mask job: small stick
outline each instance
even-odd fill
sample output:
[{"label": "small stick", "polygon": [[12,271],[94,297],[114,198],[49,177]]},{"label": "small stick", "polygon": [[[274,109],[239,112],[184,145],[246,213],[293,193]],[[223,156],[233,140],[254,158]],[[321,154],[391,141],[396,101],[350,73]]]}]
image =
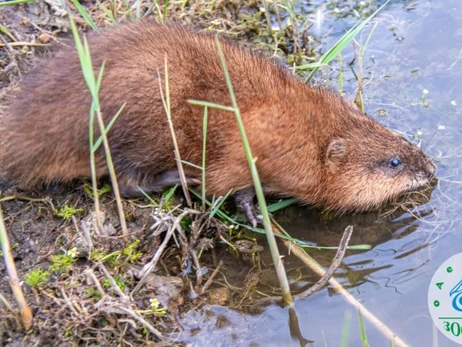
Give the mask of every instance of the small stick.
[{"label": "small stick", "polygon": [[201,290],[199,289],[201,285],[203,280],[202,271],[198,257],[196,252],[193,248],[190,252],[195,266],[196,268],[196,290],[197,292],[201,292]]},{"label": "small stick", "polygon": [[201,295],[205,293],[208,289],[212,283],[214,278],[215,278],[219,271],[223,265],[223,261],[221,259],[218,265],[211,275],[202,288],[200,292]]},{"label": "small stick", "polygon": [[353,226],[348,226],[345,230],[341,240],[338,247],[337,252],[329,268],[321,278],[321,279],[316,282],[313,286],[306,290],[294,296],[297,298],[305,298],[312,295],[324,286],[331,278],[340,265],[344,257],[349,242],[353,231]]},{"label": "small stick", "polygon": [[[353,227],[348,226],[345,230],[341,240],[335,256],[329,268],[319,280],[312,286],[306,290],[300,293],[293,295],[293,297],[299,299],[306,298],[310,296],[322,288],[331,278],[340,265],[342,261],[344,256],[353,231]],[[256,302],[253,306],[258,306],[278,302],[282,300],[282,296],[271,296],[262,298]],[[290,252],[293,245],[289,243],[288,247]],[[273,223],[273,229],[275,226]]]},{"label": "small stick", "polygon": [[160,331],[159,331],[153,327],[150,323],[140,316],[137,313],[130,309],[128,309],[124,307],[121,307],[118,309],[126,313],[142,324],[153,334],[158,338],[162,340],[163,336]]},{"label": "small stick", "polygon": [[[88,252],[89,254],[88,255],[89,259],[93,248],[93,245],[90,233],[84,221],[81,221],[81,227],[83,236],[87,243],[89,248]],[[74,216],[72,216],[72,220],[73,220],[76,231],[80,233],[76,220]],[[99,229],[97,225],[95,229]]]},{"label": "small stick", "polygon": [[106,296],[106,294],[103,288],[102,287],[100,282],[96,276],[93,270],[94,269],[88,269],[84,271],[84,274],[88,276],[93,282],[96,287],[100,293],[102,297]]},{"label": "small stick", "polygon": [[25,297],[21,287],[14,261],[11,251],[11,247],[7,236],[6,229],[4,222],[3,215],[1,208],[0,209],[0,241],[3,253],[4,260],[8,275],[8,281],[13,292],[15,298],[18,304],[20,312],[23,325],[27,331],[32,325],[33,317],[32,312],[25,299]]},{"label": "small stick", "polygon": [[23,196],[19,196],[11,195],[13,196],[8,196],[0,199],[0,203],[17,199],[20,200],[28,201],[33,202],[43,202],[50,203],[50,200],[47,198],[31,198]]},{"label": "small stick", "polygon": [[129,298],[120,288],[117,284],[115,280],[102,263],[99,263],[98,266],[100,270],[102,270],[106,277],[109,281],[111,284],[111,288],[118,294],[120,298],[127,302],[129,302]]},{"label": "small stick", "polygon": [[96,116],[100,129],[103,141],[104,151],[105,149],[106,160],[114,194],[120,222],[123,236],[128,236],[128,230],[121,197],[120,194],[119,187],[116,174],[114,168],[114,166],[109,144],[102,115],[100,110],[98,107],[96,110]]},{"label": "small stick", "polygon": [[[335,278],[330,278],[328,282],[336,292],[342,295],[346,301],[360,311],[362,315],[368,319],[371,324],[375,326],[378,330],[394,343],[394,346],[403,347],[411,347],[406,343],[381,321],[352,296]],[[311,259],[305,255],[304,251],[299,246],[284,239],[281,239],[284,244],[301,260],[313,271],[317,273],[321,277],[325,275],[326,271]],[[279,228],[273,223],[273,228],[274,232],[283,235]]]},{"label": "small stick", "polygon": [[174,153],[177,164],[178,170],[180,175],[180,179],[182,187],[188,206],[191,207],[192,203],[188,188],[185,174],[181,160],[179,149],[173,125],[171,117],[170,101],[169,94],[168,68],[167,63],[167,56],[165,56],[165,99],[163,93],[160,75],[159,71],[157,71],[159,84],[159,88],[162,100],[167,117],[170,130],[173,142],[174,148]]},{"label": "small stick", "polygon": [[9,311],[14,314],[15,312],[13,308],[4,296],[0,293],[0,303],[1,301],[8,310]]},{"label": "small stick", "polygon": [[62,286],[60,289],[61,294],[63,298],[63,300],[66,306],[78,317],[80,314],[79,310],[78,312],[77,310],[65,292],[64,288]]},{"label": "small stick", "polygon": [[12,47],[31,46],[36,47],[43,47],[48,46],[48,44],[44,44],[29,42],[13,42],[9,43],[4,43],[0,44],[0,47],[7,47],[5,46]]},{"label": "small stick", "polygon": [[189,214],[200,214],[200,212],[192,210],[186,210],[180,214],[176,219],[172,226],[167,232],[162,243],[158,248],[151,261],[145,265],[140,272],[140,280],[136,287],[132,290],[131,296],[139,290],[145,281],[147,276],[155,267],[162,254],[174,232],[178,227],[180,223],[185,216]]},{"label": "small stick", "polygon": [[202,155],[202,164],[201,181],[202,179],[201,186],[202,208],[205,212],[206,206],[206,152],[207,137],[208,115],[208,107],[206,106],[204,107],[203,124],[203,134]]}]

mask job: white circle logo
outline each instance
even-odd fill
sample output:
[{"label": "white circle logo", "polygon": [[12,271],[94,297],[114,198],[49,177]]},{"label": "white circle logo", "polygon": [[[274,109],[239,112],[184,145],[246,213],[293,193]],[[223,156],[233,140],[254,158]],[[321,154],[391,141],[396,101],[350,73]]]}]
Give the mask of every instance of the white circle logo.
[{"label": "white circle logo", "polygon": [[459,344],[462,344],[462,253],[458,253],[447,260],[438,268],[433,277],[430,284],[428,294],[428,305],[430,313],[434,323],[445,336]]}]

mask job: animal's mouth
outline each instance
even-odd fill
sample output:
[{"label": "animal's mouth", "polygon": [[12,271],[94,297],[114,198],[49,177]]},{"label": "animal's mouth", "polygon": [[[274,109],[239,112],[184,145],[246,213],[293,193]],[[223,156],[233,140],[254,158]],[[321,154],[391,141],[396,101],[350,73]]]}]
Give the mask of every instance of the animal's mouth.
[{"label": "animal's mouth", "polygon": [[422,190],[426,190],[428,188],[432,188],[437,185],[436,184],[438,180],[436,176],[432,175],[426,175],[428,176],[420,175],[415,175],[408,183],[404,193],[410,193]]},{"label": "animal's mouth", "polygon": [[406,188],[406,192],[411,192],[415,190],[421,189],[422,187],[429,186],[432,181],[437,178],[435,175],[436,171],[436,167],[431,161],[427,163],[426,167],[422,170],[414,174],[412,178],[409,181]]},{"label": "animal's mouth", "polygon": [[436,176],[432,175],[415,175],[412,179],[408,181],[405,187],[402,192],[389,199],[385,204],[386,205],[391,204],[395,205],[397,203],[400,205],[406,205],[410,202],[410,206],[414,206],[429,203],[433,189],[437,186],[438,180]]}]

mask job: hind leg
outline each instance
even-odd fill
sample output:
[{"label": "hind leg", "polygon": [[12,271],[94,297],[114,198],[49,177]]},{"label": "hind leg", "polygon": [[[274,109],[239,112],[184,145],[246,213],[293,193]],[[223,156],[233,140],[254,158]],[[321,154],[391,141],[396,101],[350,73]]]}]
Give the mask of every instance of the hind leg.
[{"label": "hind leg", "polygon": [[[169,187],[172,186],[181,184],[180,176],[178,170],[172,169],[155,176],[147,178],[145,177],[141,179],[139,177],[127,176],[123,175],[118,178],[119,187],[121,196],[128,198],[139,197],[145,196],[142,192],[148,193],[160,192]],[[196,186],[200,185],[201,181],[193,176],[186,175],[186,183],[191,186]]]}]

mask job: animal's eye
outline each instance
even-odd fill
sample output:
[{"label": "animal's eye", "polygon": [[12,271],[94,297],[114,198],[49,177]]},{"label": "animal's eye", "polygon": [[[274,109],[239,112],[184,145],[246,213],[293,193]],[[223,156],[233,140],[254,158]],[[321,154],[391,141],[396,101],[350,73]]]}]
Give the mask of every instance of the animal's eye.
[{"label": "animal's eye", "polygon": [[396,168],[401,165],[401,161],[397,158],[393,158],[395,159],[391,159],[389,162],[390,167],[395,168]]}]

